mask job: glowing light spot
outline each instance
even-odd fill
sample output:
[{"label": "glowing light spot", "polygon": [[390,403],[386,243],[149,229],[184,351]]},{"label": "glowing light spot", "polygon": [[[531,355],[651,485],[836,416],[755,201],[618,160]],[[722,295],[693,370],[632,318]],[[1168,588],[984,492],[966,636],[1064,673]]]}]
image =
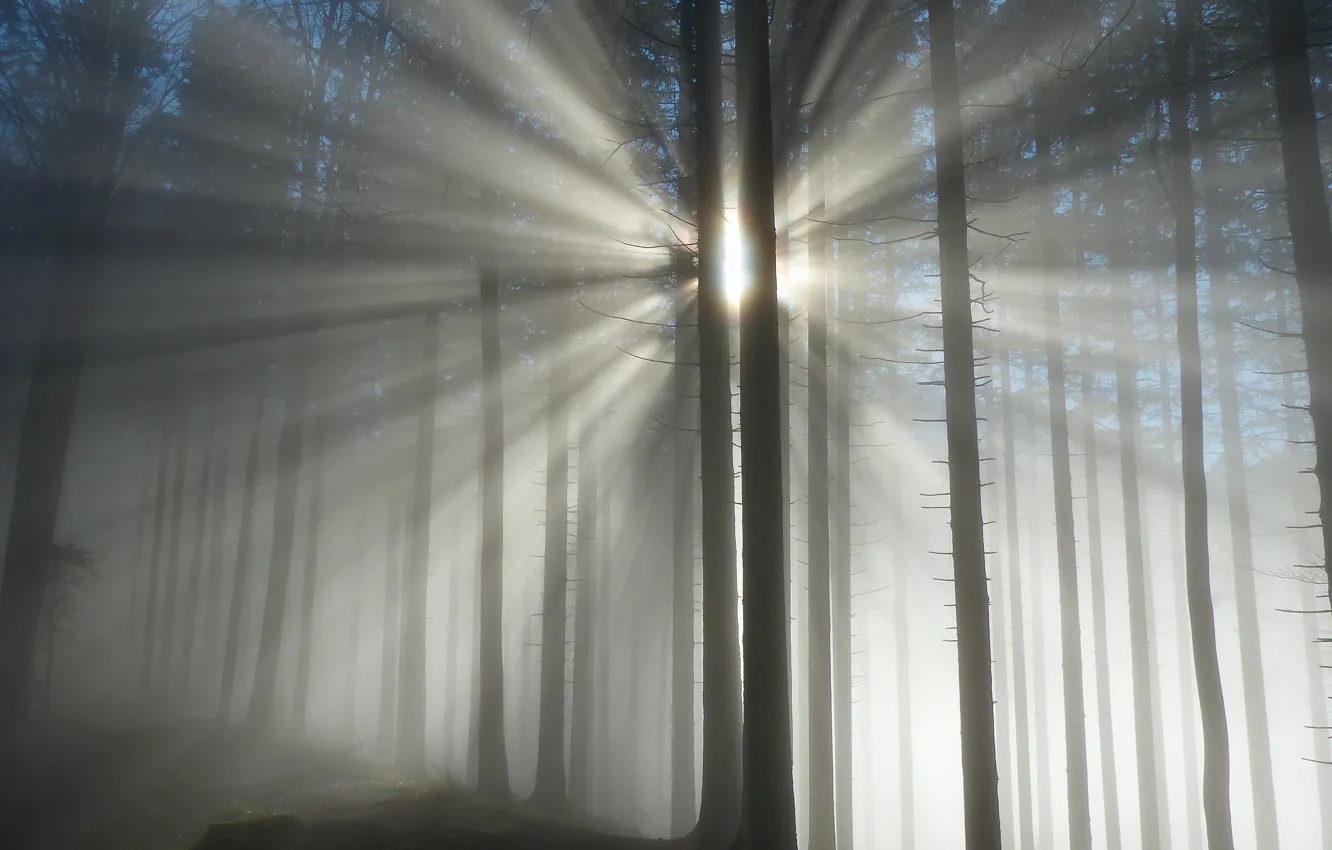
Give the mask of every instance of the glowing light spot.
[{"label": "glowing light spot", "polygon": [[748,283],[744,259],[744,248],[738,222],[727,218],[725,225],[723,283],[727,299],[733,304],[738,305],[743,298]]}]

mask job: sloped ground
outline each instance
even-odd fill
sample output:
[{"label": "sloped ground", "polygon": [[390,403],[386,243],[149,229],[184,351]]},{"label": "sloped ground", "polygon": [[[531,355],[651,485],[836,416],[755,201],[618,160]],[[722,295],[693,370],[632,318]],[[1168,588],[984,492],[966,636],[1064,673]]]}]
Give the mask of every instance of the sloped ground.
[{"label": "sloped ground", "polygon": [[587,848],[594,850],[664,850],[668,843],[606,834],[539,815],[520,805],[488,805],[465,789],[440,784],[422,785],[394,781],[372,766],[335,752],[249,739],[237,732],[202,723],[112,731],[55,726],[38,732],[0,792],[0,845],[9,850],[320,850],[494,850]]}]

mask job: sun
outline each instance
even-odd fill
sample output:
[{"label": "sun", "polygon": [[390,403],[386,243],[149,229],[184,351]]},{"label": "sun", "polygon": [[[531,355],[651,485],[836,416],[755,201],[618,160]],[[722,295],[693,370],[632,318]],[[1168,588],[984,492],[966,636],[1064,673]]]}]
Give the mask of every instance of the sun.
[{"label": "sun", "polygon": [[738,222],[728,218],[725,223],[723,283],[726,296],[729,302],[734,305],[739,305],[743,298],[747,285],[744,260],[744,248]]}]

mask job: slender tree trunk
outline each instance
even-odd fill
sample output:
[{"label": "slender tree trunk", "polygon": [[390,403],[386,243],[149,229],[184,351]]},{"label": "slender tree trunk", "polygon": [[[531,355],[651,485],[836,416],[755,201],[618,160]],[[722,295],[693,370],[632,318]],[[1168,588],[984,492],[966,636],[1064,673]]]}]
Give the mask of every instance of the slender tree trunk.
[{"label": "slender tree trunk", "polygon": [[262,420],[266,399],[261,382],[256,398],[246,459],[244,487],[238,533],[235,566],[227,619],[227,635],[224,653],[218,711],[218,720],[229,722],[234,702],[234,691],[241,638],[242,617],[247,599],[249,575],[252,567],[254,514],[256,508],[259,455],[262,436]]},{"label": "slender tree trunk", "polygon": [[188,579],[185,593],[182,643],[181,672],[175,685],[177,702],[188,711],[193,665],[193,651],[198,632],[198,612],[204,567],[205,538],[208,532],[206,524],[212,466],[211,453],[214,429],[211,424],[215,409],[210,405],[208,416],[210,424],[208,437],[200,468],[196,474],[195,507],[192,531],[193,537]]},{"label": "slender tree trunk", "polygon": [[1011,372],[1011,349],[1006,343],[999,353],[999,373],[1001,390],[1000,407],[1004,464],[1004,492],[1010,613],[1009,618],[1013,635],[1014,723],[1017,791],[1018,850],[1034,850],[1030,734],[1023,598],[1021,544],[1018,509],[1018,484],[1016,462],[1016,437],[1013,414],[1014,404]]},{"label": "slender tree trunk", "polygon": [[357,748],[356,724],[357,685],[359,676],[361,643],[360,628],[364,559],[365,503],[364,498],[358,498],[356,506],[355,542],[352,548],[354,553],[347,582],[349,587],[347,619],[348,623],[347,646],[343,662],[344,682],[344,713],[347,735],[347,743],[353,748]]},{"label": "slender tree trunk", "polygon": [[[893,613],[896,659],[895,668],[896,680],[895,684],[897,712],[898,765],[900,850],[915,850],[916,841],[914,792],[915,788],[912,702],[911,695],[911,662],[909,595],[909,578],[911,574],[907,552],[907,534],[898,532],[896,551],[896,576]],[[903,531],[907,528],[905,512],[911,493],[904,488],[897,507],[897,528]]]},{"label": "slender tree trunk", "polygon": [[[1031,599],[1029,606],[1032,625],[1032,684],[1034,704],[1032,714],[1035,729],[1033,757],[1035,764],[1035,833],[1038,846],[1047,846],[1054,841],[1054,815],[1055,793],[1052,773],[1051,718],[1053,703],[1048,685],[1047,642],[1046,638],[1047,584],[1040,542],[1048,529],[1035,506],[1047,504],[1045,486],[1047,481],[1040,467],[1040,448],[1034,432],[1025,443],[1030,462],[1026,478],[1033,508],[1027,515],[1028,536],[1031,552],[1029,556],[1031,583]],[[1034,374],[1035,350],[1024,352],[1023,390],[1028,402],[1034,405],[1036,394]]]},{"label": "slender tree trunk", "polygon": [[[1106,607],[1104,555],[1101,516],[1095,382],[1098,370],[1092,354],[1084,358],[1080,390],[1083,413],[1082,418],[1088,527],[1089,579],[1092,610],[1097,708],[1097,722],[1102,790],[1106,827],[1106,850],[1120,850],[1122,844],[1109,660],[1110,653]],[[1090,320],[1096,300],[1089,288],[1087,302],[1082,310],[1084,345],[1090,345],[1094,336]]]},{"label": "slender tree trunk", "polygon": [[[397,712],[397,679],[399,638],[399,618],[401,610],[401,560],[404,524],[391,496],[386,505],[388,520],[386,531],[385,584],[380,680],[380,703],[378,733],[378,752],[391,759],[395,748]],[[398,469],[396,463],[391,469]]]},{"label": "slender tree trunk", "polygon": [[1192,145],[1188,125],[1190,64],[1196,8],[1187,0],[1177,10],[1170,55],[1171,88],[1169,96],[1171,172],[1171,193],[1175,211],[1175,265],[1177,289],[1177,319],[1181,382],[1181,439],[1182,443],[1186,580],[1194,660],[1203,728],[1204,752],[1203,793],[1205,822],[1210,850],[1231,850],[1233,843],[1230,807],[1230,778],[1228,732],[1217,651],[1210,574],[1204,448],[1201,354],[1198,328],[1196,234],[1192,164]]},{"label": "slender tree trunk", "polygon": [[179,413],[176,409],[174,387],[168,391],[164,414],[157,472],[156,490],[148,581],[145,603],[144,641],[140,649],[140,693],[143,700],[150,700],[154,691],[153,670],[158,647],[157,640],[158,617],[161,607],[159,600],[162,582],[161,575],[168,487],[168,475],[173,437],[181,438],[178,422]]},{"label": "slender tree trunk", "polygon": [[399,656],[398,736],[394,763],[400,772],[413,776],[425,776],[426,654],[426,606],[430,553],[430,530],[435,448],[435,411],[438,393],[438,360],[440,313],[433,309],[424,319],[414,467],[414,477],[407,536],[407,559],[404,565],[402,585],[404,601]]},{"label": "slender tree trunk", "polygon": [[[1129,612],[1129,625],[1140,837],[1141,850],[1158,850],[1161,845],[1159,801],[1154,763],[1151,675],[1148,652],[1148,602],[1138,477],[1138,429],[1140,412],[1137,382],[1138,363],[1132,329],[1132,289],[1126,274],[1120,282],[1125,291],[1125,309],[1119,317],[1114,350],[1121,483],[1124,523]],[[1107,205],[1110,217],[1109,266],[1118,275],[1125,268],[1128,246],[1122,198],[1116,194]]]},{"label": "slender tree trunk", "polygon": [[[837,846],[841,850],[851,850],[853,843],[853,769],[852,742],[851,563],[850,366],[849,350],[844,335],[840,330],[835,337],[834,354],[834,382],[836,397],[833,406],[835,429],[832,441],[832,475],[834,486],[830,507],[832,519],[831,553],[832,631],[834,735],[834,786]],[[844,286],[838,286],[838,313],[854,316],[850,295]]]},{"label": "slender tree trunk", "polygon": [[1286,204],[1302,318],[1302,335],[1306,351],[1310,414],[1315,450],[1314,473],[1320,492],[1319,518],[1325,554],[1324,565],[1330,590],[1332,585],[1332,518],[1332,335],[1325,332],[1332,314],[1332,237],[1318,133],[1318,114],[1314,103],[1309,56],[1309,43],[1304,0],[1272,0],[1267,5],[1286,197]]},{"label": "slender tree trunk", "polygon": [[[724,292],[723,261],[722,69],[722,20],[720,0],[696,0],[698,72],[695,103],[698,174],[698,305],[700,384],[701,534],[703,601],[703,734],[701,792],[698,832],[701,848],[728,848],[740,829],[742,798],[742,740],[741,673],[735,527],[735,495],[732,420],[729,312]],[[601,689],[608,693],[609,679],[602,677]]]},{"label": "slender tree trunk", "polygon": [[[989,565],[989,574],[992,591],[990,614],[994,668],[996,725],[996,762],[999,778],[999,791],[1001,822],[1012,823],[1014,812],[1012,796],[1013,768],[1011,725],[1012,700],[1009,688],[1009,659],[1005,623],[1005,582],[1008,565],[1004,564],[999,552],[995,551]],[[1001,415],[997,409],[993,380],[986,382],[982,397],[986,420],[981,450],[984,459],[991,462],[995,456],[994,439]],[[998,512],[997,486],[983,492],[982,508],[986,515],[995,516]],[[993,368],[994,349],[988,344],[983,346],[978,362],[984,362],[989,370]]]},{"label": "slender tree trunk", "polygon": [[166,550],[167,558],[163,605],[163,630],[158,664],[160,677],[157,694],[163,705],[171,705],[178,681],[178,671],[175,663],[178,640],[175,633],[177,610],[180,604],[179,585],[183,565],[182,546],[186,473],[189,437],[189,408],[187,403],[181,410],[171,498],[170,528]]},{"label": "slender tree trunk", "polygon": [[[1332,771],[1328,768],[1332,760],[1332,743],[1329,739],[1329,725],[1328,696],[1320,648],[1323,644],[1319,630],[1319,614],[1308,613],[1303,616],[1306,651],[1306,675],[1311,706],[1312,757],[1316,762],[1320,830],[1325,847],[1332,838]],[[1313,613],[1319,609],[1319,596],[1312,584],[1305,584],[1302,589],[1302,608]]]},{"label": "slender tree trunk", "polygon": [[964,820],[967,850],[998,850],[1002,847],[995,742],[989,619],[975,394],[975,373],[967,235],[965,175],[953,0],[928,0],[928,13],[938,206],[939,265],[941,289],[950,504],[960,688]]},{"label": "slender tree trunk", "polygon": [[744,713],[743,736],[745,845],[753,850],[793,850],[796,846],[792,761],[786,565],[787,530],[784,524],[787,510],[783,455],[786,444],[782,361],[788,356],[780,345],[782,318],[777,293],[774,215],[774,162],[767,3],[762,0],[737,0],[736,11],[737,110],[740,116],[740,195],[741,235],[748,249],[752,276],[740,310],[740,358],[743,569]]},{"label": "slender tree trunk", "polygon": [[226,574],[223,551],[226,528],[226,506],[229,465],[228,448],[225,440],[219,451],[212,479],[211,511],[208,523],[211,530],[207,560],[208,581],[205,592],[201,645],[207,656],[207,663],[203,668],[205,672],[205,681],[212,683],[218,671],[219,658],[219,624]]},{"label": "slender tree trunk", "polygon": [[478,789],[485,796],[498,799],[508,798],[510,791],[504,722],[505,717],[502,630],[503,616],[504,456],[505,442],[499,330],[500,296],[498,271],[487,267],[480,274],[481,335],[483,396],[481,494],[482,535],[479,574],[478,718],[477,723],[478,761]]},{"label": "slender tree trunk", "polygon": [[[833,850],[837,845],[834,806],[834,766],[831,621],[830,505],[828,423],[829,416],[828,379],[829,372],[826,276],[830,258],[826,227],[814,223],[811,238],[811,271],[808,287],[808,434],[807,457],[809,485],[807,522],[809,593],[809,618],[807,622],[809,657],[807,670],[809,702],[807,709],[809,756],[807,771],[809,785],[807,846],[812,850]],[[813,179],[820,182],[823,164],[815,158]],[[822,203],[817,201],[812,219],[825,219]]]},{"label": "slender tree trunk", "polygon": [[[576,531],[577,541],[577,582],[575,594],[575,620],[572,717],[570,744],[569,797],[575,811],[585,814],[592,813],[593,709],[593,677],[595,645],[596,609],[601,591],[597,573],[598,501],[597,420],[602,411],[592,402],[593,394],[585,389],[579,427]],[[691,691],[692,683],[693,637],[691,616],[690,652]],[[692,781],[692,726],[691,722],[691,777]],[[690,591],[692,612],[692,568]]]},{"label": "slender tree trunk", "polygon": [[672,609],[671,622],[671,819],[673,837],[685,836],[693,827],[696,820],[694,746],[694,529],[697,447],[695,407],[691,400],[694,395],[697,346],[694,332],[693,287],[682,261],[677,289],[674,385],[676,412],[674,438]]},{"label": "slender tree trunk", "polygon": [[[1060,294],[1055,278],[1047,272],[1043,294],[1048,372],[1054,507],[1061,621],[1061,649],[1069,838],[1071,850],[1089,850],[1092,843],[1082,662],[1082,644],[1067,404],[1063,334],[1060,312]],[[1037,154],[1048,180],[1047,184],[1053,192],[1053,166],[1049,135],[1042,134],[1037,140]],[[1045,238],[1044,254],[1047,270],[1053,270],[1057,261],[1057,253],[1052,234]],[[1053,202],[1051,198],[1045,211],[1046,222],[1053,226]]]},{"label": "slender tree trunk", "polygon": [[[1214,330],[1228,514],[1235,587],[1249,763],[1257,846],[1268,850],[1277,850],[1280,846],[1264,673],[1254,571],[1254,557],[1237,377],[1238,369],[1234,330],[1235,316],[1230,305],[1231,287],[1225,268],[1225,252],[1220,193],[1213,187],[1204,192],[1206,209],[1203,249],[1209,284],[1210,313]],[[1208,175],[1218,175],[1215,143],[1209,139],[1212,133],[1210,87],[1201,85],[1196,109],[1202,142],[1203,167]],[[1200,62],[1200,69],[1204,76],[1210,63]]]},{"label": "slender tree trunk", "polygon": [[[545,540],[538,750],[534,802],[549,809],[563,809],[567,804],[565,748],[567,607],[568,561],[567,555],[568,473],[568,438],[567,391],[563,375],[566,367],[553,362],[555,351],[548,353],[551,358],[546,422],[547,434],[547,455],[545,501]],[[558,320],[552,331],[557,340],[562,339],[564,324]]]},{"label": "slender tree trunk", "polygon": [[309,409],[310,423],[309,428],[310,458],[307,466],[309,478],[304,553],[304,567],[301,585],[300,624],[297,651],[293,707],[295,732],[298,736],[304,734],[309,715],[309,700],[314,621],[318,588],[318,566],[320,555],[320,534],[322,521],[323,475],[324,469],[323,418],[316,400]]}]

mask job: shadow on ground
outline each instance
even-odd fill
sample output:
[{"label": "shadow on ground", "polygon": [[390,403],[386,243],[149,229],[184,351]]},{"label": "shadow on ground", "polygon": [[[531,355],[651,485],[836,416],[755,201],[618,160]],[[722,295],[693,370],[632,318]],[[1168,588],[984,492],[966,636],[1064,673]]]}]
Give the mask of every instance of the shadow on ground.
[{"label": "shadow on ground", "polygon": [[202,723],[109,731],[84,727],[52,726],[34,731],[0,795],[0,844],[8,850],[404,850],[495,850],[587,848],[594,850],[665,850],[671,843],[618,834],[613,824],[581,823],[545,816],[520,804],[485,803],[467,789],[442,783],[412,783],[396,780],[374,766],[336,751],[255,740],[237,732]]}]

